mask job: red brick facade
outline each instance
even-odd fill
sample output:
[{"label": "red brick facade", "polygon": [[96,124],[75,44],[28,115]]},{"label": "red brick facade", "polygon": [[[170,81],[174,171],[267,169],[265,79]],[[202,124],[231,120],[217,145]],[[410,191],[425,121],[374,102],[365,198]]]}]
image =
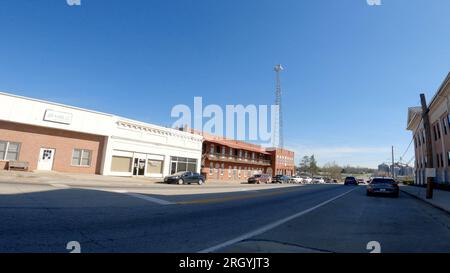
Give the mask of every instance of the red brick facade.
[{"label": "red brick facade", "polygon": [[[55,149],[55,152],[52,171],[75,173],[98,174],[101,172],[102,157],[105,141],[105,137],[43,127],[34,126],[15,123],[0,121],[0,141],[7,141],[20,143],[20,148],[18,160],[28,162],[31,170],[36,170],[37,168],[41,148],[48,148]],[[83,149],[91,151],[91,157],[89,166],[72,166],[72,157],[74,149]],[[7,169],[8,161],[0,160],[0,169]]]},{"label": "red brick facade", "polygon": [[266,149],[261,146],[241,141],[237,141],[203,134],[204,138],[203,146],[202,167],[201,172],[208,179],[230,181],[234,180],[245,181],[254,174],[261,173],[269,174],[273,176],[277,174],[293,175],[295,170],[294,159],[294,152],[281,149]]}]

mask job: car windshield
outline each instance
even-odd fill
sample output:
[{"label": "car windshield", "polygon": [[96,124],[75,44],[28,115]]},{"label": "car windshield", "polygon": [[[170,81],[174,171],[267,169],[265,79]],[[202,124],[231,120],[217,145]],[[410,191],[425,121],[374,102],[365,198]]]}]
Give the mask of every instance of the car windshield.
[{"label": "car windshield", "polygon": [[253,176],[256,178],[258,178],[262,176],[263,175],[258,174]]},{"label": "car windshield", "polygon": [[178,173],[174,173],[173,176],[181,176],[187,173],[188,172],[176,172]]}]

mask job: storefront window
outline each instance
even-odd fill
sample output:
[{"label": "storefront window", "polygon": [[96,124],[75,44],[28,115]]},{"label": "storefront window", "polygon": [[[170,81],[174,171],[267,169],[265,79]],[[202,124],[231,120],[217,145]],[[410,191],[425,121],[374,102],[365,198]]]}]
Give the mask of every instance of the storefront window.
[{"label": "storefront window", "polygon": [[171,164],[172,168],[171,173],[186,171],[196,172],[197,170],[197,160],[195,159],[179,157],[171,157]]},{"label": "storefront window", "polygon": [[147,169],[147,173],[150,174],[162,174],[163,172],[163,161],[159,160],[148,160]]},{"label": "storefront window", "polygon": [[131,172],[132,158],[128,157],[114,156],[112,157],[111,170],[111,171],[116,172]]}]

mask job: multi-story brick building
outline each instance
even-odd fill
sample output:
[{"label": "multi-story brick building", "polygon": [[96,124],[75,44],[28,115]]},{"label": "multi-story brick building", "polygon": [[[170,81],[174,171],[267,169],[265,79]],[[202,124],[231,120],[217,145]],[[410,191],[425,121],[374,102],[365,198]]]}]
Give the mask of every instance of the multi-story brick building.
[{"label": "multi-story brick building", "polygon": [[[436,170],[436,174],[435,183],[450,183],[450,94],[450,72],[447,77],[438,90],[432,99],[429,104],[429,116],[431,128],[432,145],[433,161],[433,165]],[[410,107],[408,110],[408,120],[407,129],[412,131],[415,151],[415,183],[419,185],[427,184],[425,174],[427,157],[425,146],[425,133],[423,124],[421,107]]]},{"label": "multi-story brick building", "polygon": [[207,179],[220,180],[237,180],[242,181],[246,180],[253,175],[261,173],[273,175],[278,174],[293,175],[295,170],[294,159],[294,152],[282,149],[272,148],[265,148],[259,145],[244,142],[211,135],[206,133],[202,133],[203,136],[202,173]]}]

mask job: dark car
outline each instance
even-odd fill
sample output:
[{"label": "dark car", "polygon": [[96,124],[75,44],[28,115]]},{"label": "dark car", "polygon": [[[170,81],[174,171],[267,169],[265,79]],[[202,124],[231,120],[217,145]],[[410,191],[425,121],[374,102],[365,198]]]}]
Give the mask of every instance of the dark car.
[{"label": "dark car", "polygon": [[272,178],[272,183],[281,183],[281,184],[285,183],[289,183],[290,177],[283,175],[277,175]]},{"label": "dark car", "polygon": [[344,185],[358,185],[358,183],[355,177],[346,177],[344,183]]},{"label": "dark car", "polygon": [[399,195],[399,188],[398,184],[394,179],[390,178],[373,178],[369,183],[367,187],[367,196],[370,196],[378,194],[383,195],[390,195],[396,197],[400,196]]},{"label": "dark car", "polygon": [[188,184],[197,183],[201,186],[205,181],[205,180],[204,176],[203,176],[198,173],[188,171],[184,172],[179,172],[169,176],[164,177],[164,182],[167,183],[171,184],[172,183],[181,185],[182,184]]},{"label": "dark car", "polygon": [[266,174],[256,174],[249,178],[248,179],[248,183],[251,184],[269,183],[273,182],[272,181],[272,179],[270,175]]}]

